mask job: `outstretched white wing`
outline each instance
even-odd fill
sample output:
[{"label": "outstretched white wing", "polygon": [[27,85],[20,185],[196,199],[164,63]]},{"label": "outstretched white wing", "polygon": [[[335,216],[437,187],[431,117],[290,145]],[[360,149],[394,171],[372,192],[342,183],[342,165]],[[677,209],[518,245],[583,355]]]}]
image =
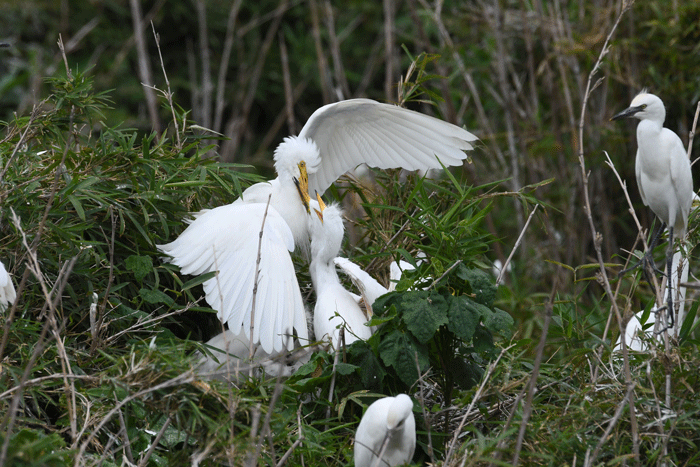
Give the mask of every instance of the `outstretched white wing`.
[{"label": "outstretched white wing", "polygon": [[[270,205],[265,219],[266,203],[242,203],[238,202],[197,213],[194,220],[176,240],[166,245],[157,245],[160,250],[172,257],[171,262],[180,267],[183,274],[197,275],[218,270],[217,275],[203,283],[207,301],[233,333],[250,332],[251,314],[253,306],[253,293],[259,243],[261,240],[259,273],[255,304],[253,340],[261,345],[266,352],[281,351],[286,345],[290,351],[293,347],[293,339],[285,339],[284,335],[291,335],[293,327],[300,339],[308,339],[308,332],[303,303],[294,268],[289,252],[294,250],[294,240],[287,224],[276,210]],[[262,240],[259,235],[264,217],[265,221]]]},{"label": "outstretched white wing", "polygon": [[333,261],[351,280],[355,286],[359,289],[365,301],[369,306],[373,305],[376,299],[389,291],[384,287],[375,279],[371,276],[358,265],[347,258],[341,257],[336,257]]},{"label": "outstretched white wing", "polygon": [[390,104],[386,104],[367,99],[352,99],[323,106],[314,112],[298,135],[313,140],[320,150],[321,163],[317,171],[309,176],[309,191],[312,195],[316,190],[321,194],[341,175],[363,163],[377,168],[403,168],[409,170],[441,169],[440,161],[445,166],[459,165],[466,157],[465,151],[473,148],[471,142],[478,140],[476,136],[461,128],[436,118]]}]

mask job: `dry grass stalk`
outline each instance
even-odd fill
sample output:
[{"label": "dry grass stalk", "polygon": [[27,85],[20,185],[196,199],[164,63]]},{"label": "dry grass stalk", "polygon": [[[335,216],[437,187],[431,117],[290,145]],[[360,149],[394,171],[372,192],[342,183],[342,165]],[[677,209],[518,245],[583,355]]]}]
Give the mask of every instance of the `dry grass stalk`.
[{"label": "dry grass stalk", "polygon": [[[175,132],[175,136],[178,150],[182,148],[182,142],[180,138],[180,132],[172,98],[173,94],[170,87],[170,83],[167,76],[160,47],[160,42],[159,35],[156,33],[154,24],[151,22],[152,29],[161,64],[161,68],[166,84],[167,91],[160,91],[154,86],[152,86],[154,90],[158,90],[168,101],[171,110]],[[183,133],[185,128],[183,123]],[[145,83],[144,86],[149,87]]]}]

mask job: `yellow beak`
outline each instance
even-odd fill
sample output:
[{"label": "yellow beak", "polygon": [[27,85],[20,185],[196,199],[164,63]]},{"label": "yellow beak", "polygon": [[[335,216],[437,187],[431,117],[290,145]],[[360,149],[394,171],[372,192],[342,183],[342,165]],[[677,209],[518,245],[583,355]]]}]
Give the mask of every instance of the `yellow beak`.
[{"label": "yellow beak", "polygon": [[301,200],[308,214],[310,214],[310,197],[308,191],[308,176],[305,162],[301,161],[298,166],[300,173],[299,179],[295,178],[293,179],[298,191]]},{"label": "yellow beak", "polygon": [[318,192],[316,192],[317,201],[318,201],[320,209],[320,211],[314,208],[314,210],[322,223],[323,223],[323,212],[326,208],[326,206]]}]

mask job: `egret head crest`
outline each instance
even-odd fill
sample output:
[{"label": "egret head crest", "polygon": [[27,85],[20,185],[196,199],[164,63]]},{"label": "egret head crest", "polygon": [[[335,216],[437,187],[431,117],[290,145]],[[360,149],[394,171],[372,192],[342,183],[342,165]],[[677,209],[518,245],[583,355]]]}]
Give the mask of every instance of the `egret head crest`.
[{"label": "egret head crest", "polygon": [[295,136],[291,136],[285,138],[277,147],[274,154],[275,168],[278,175],[282,177],[286,175],[299,176],[299,164],[303,162],[305,165],[307,173],[312,174],[317,171],[321,161],[319,149],[315,142],[307,138],[300,138]]}]

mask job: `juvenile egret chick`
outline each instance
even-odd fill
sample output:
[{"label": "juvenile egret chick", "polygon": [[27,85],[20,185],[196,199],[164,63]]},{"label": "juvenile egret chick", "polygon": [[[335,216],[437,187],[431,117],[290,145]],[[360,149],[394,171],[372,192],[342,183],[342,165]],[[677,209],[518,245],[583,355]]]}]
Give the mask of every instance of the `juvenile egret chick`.
[{"label": "juvenile egret chick", "polygon": [[3,311],[13,304],[16,298],[16,292],[10,275],[7,271],[3,263],[0,261],[0,312]]},{"label": "juvenile egret chick", "polygon": [[356,433],[354,448],[354,459],[355,467],[372,467],[384,448],[379,465],[384,466],[394,466],[404,464],[411,460],[414,453],[416,440],[414,415],[412,411],[413,403],[410,397],[405,394],[400,394],[395,397],[386,397],[378,400],[370,405],[361,420]]},{"label": "juvenile egret chick", "polygon": [[[634,98],[629,108],[615,115],[612,120],[634,117],[640,120],[636,131],[638,147],[635,164],[637,183],[643,203],[648,206],[669,230],[669,244],[667,252],[667,276],[671,277],[674,235],[682,239],[686,234],[689,213],[693,197],[693,184],[690,163],[680,138],[672,131],[663,127],[665,116],[665,109],[662,101],[657,96],[642,92]],[[667,305],[671,328],[674,323],[673,295],[670,291],[672,281],[668,281]]]},{"label": "juvenile egret chick", "polygon": [[[395,106],[366,99],[353,99],[324,106],[313,113],[297,137],[288,137],[276,148],[274,158],[277,178],[268,182],[255,184],[244,191],[240,199],[230,205],[197,214],[188,228],[172,243],[158,246],[185,275],[218,271],[218,275],[204,283],[207,301],[235,334],[250,328],[250,316],[255,315],[253,342],[261,344],[266,352],[281,351],[286,341],[291,351],[292,340],[283,337],[294,330],[300,339],[307,339],[303,304],[289,256],[296,244],[305,254],[308,250],[309,191],[322,193],[343,173],[363,163],[380,168],[402,167],[411,170],[437,168],[461,164],[476,137],[464,129],[432,117]],[[255,308],[253,313],[253,286],[259,250],[261,258]],[[266,246],[259,247],[259,234],[265,219]]]},{"label": "juvenile egret chick", "polygon": [[314,310],[314,332],[317,340],[330,340],[331,344],[337,345],[340,325],[346,326],[345,341],[348,345],[358,339],[368,339],[371,335],[371,329],[364,324],[369,320],[354,298],[342,285],[337,274],[334,261],[340,250],[344,233],[342,212],[337,204],[326,207],[321,201],[319,218],[310,217],[311,245],[311,262],[309,268],[316,295],[316,302]]}]

